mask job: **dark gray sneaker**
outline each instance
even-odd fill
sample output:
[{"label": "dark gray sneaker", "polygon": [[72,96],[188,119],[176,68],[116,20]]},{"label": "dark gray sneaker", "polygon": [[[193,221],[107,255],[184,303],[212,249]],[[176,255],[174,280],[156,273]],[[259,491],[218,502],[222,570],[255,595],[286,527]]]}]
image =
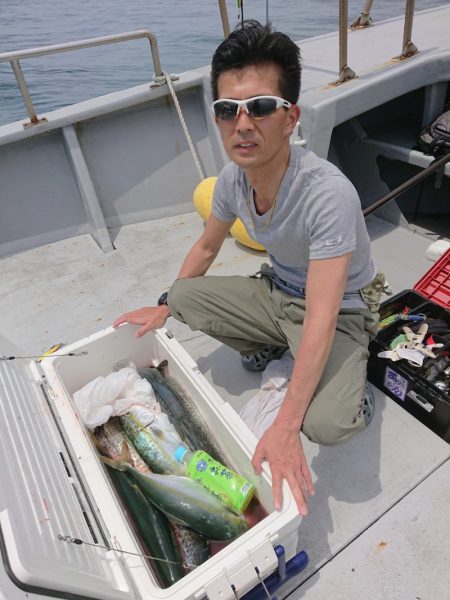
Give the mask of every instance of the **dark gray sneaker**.
[{"label": "dark gray sneaker", "polygon": [[252,354],[242,355],[241,358],[242,365],[249,371],[263,371],[269,362],[276,359],[280,359],[289,348],[286,346],[277,346],[269,345],[257,352]]},{"label": "dark gray sneaker", "polygon": [[366,427],[372,419],[375,411],[375,400],[373,391],[370,385],[366,383],[364,399],[363,404],[363,414]]}]

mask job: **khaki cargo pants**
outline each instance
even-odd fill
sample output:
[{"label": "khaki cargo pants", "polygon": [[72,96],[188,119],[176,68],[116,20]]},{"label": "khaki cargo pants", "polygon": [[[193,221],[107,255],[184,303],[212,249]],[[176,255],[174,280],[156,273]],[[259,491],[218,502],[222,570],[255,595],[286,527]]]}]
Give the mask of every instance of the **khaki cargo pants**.
[{"label": "khaki cargo pants", "polygon": [[[258,278],[238,276],[208,276],[177,280],[169,291],[168,304],[174,318],[187,324],[193,330],[202,331],[243,354],[256,352],[268,344],[283,346],[287,344],[295,357],[300,342],[305,312],[305,300],[287,294],[279,289],[266,277]],[[334,342],[324,372],[305,416],[302,431],[311,441],[329,445],[343,442],[365,426],[362,408],[365,386],[369,342],[376,333],[377,314],[365,309],[343,309],[339,314]]]}]

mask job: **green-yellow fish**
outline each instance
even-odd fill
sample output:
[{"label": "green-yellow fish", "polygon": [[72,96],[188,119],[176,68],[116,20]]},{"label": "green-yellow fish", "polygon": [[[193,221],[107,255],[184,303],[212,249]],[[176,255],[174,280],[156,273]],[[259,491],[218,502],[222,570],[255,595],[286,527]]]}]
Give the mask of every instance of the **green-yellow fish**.
[{"label": "green-yellow fish", "polygon": [[187,526],[213,540],[230,540],[236,538],[247,530],[248,526],[243,517],[230,511],[214,496],[197,483],[186,477],[174,475],[164,475],[149,473],[142,473],[124,460],[117,461],[102,457],[101,458],[108,466],[129,473],[137,483],[148,499],[156,506],[165,513],[170,520]]}]

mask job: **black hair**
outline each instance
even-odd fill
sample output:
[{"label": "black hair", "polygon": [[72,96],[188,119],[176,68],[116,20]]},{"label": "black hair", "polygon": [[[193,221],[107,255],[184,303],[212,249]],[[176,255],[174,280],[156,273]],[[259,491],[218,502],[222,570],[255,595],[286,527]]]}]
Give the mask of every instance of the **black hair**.
[{"label": "black hair", "polygon": [[273,30],[270,23],[263,25],[255,20],[244,20],[218,47],[213,56],[211,70],[211,86],[214,101],[218,99],[218,78],[224,72],[231,69],[240,69],[254,65],[262,65],[273,62],[281,68],[281,73],[279,85],[283,98],[295,104],[298,100],[301,80],[301,59],[299,47],[285,34]]}]

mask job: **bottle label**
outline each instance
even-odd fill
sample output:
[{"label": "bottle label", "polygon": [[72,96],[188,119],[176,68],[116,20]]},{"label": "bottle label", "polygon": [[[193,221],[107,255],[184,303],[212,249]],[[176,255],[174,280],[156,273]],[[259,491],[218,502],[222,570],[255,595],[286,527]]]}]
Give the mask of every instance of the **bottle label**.
[{"label": "bottle label", "polygon": [[253,484],[225,466],[215,460],[204,451],[198,450],[193,455],[186,467],[186,471],[187,475],[199,483],[222,501],[226,505],[236,510],[241,510],[247,506],[254,492],[254,488]]},{"label": "bottle label", "polygon": [[207,470],[208,466],[206,461],[204,460],[199,460],[196,464],[196,470],[200,472],[203,472]]},{"label": "bottle label", "polygon": [[247,492],[252,486],[253,485],[249,482],[246,482],[242,487],[240,491],[241,493],[245,495]]}]

